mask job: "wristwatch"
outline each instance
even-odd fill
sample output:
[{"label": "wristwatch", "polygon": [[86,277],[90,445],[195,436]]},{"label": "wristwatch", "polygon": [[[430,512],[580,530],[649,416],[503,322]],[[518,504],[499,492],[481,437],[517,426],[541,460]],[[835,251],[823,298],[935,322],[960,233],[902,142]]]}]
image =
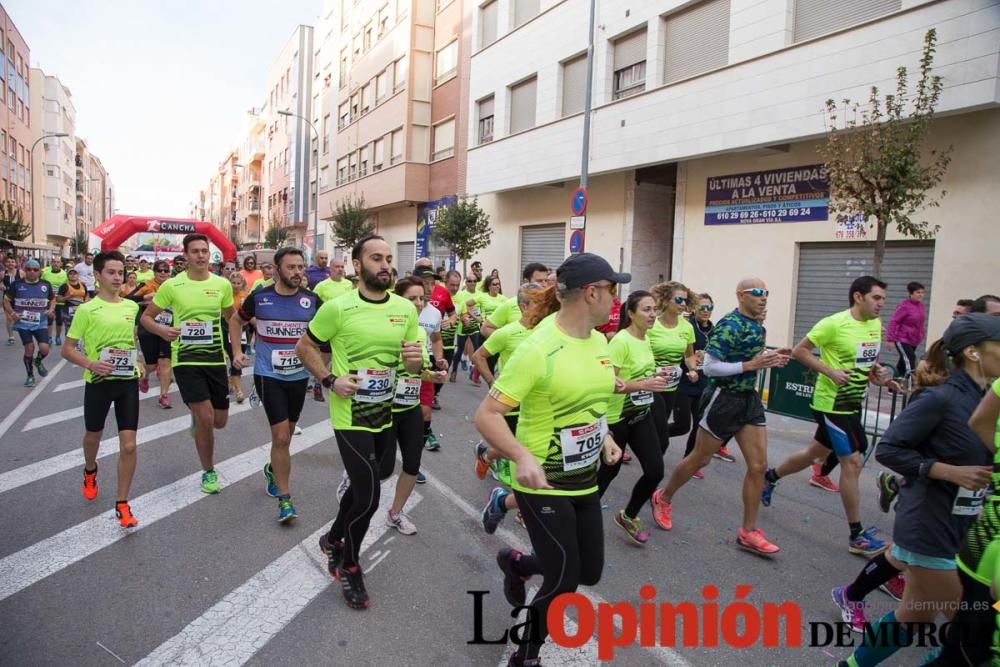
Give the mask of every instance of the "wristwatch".
[{"label": "wristwatch", "polygon": [[336,382],[337,378],[334,374],[330,374],[320,382],[324,387],[328,389],[332,388],[333,384]]}]

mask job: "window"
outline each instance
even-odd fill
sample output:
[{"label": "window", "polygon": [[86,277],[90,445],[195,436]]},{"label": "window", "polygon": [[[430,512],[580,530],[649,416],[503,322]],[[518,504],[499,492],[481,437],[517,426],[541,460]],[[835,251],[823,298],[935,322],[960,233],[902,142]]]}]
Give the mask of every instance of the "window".
[{"label": "window", "polygon": [[375,93],[376,103],[380,102],[388,96],[389,90],[388,80],[389,76],[389,70],[384,70],[376,76],[375,85]]},{"label": "window", "polygon": [[323,118],[322,128],[323,146],[322,148],[323,154],[328,154],[330,141],[330,114],[326,114]]},{"label": "window", "polygon": [[388,5],[385,5],[378,10],[378,36],[381,38],[389,29],[390,16],[389,14]]},{"label": "window", "polygon": [[395,62],[393,76],[395,86],[394,90],[399,91],[405,89],[408,76],[408,60],[406,55]]},{"label": "window", "polygon": [[514,86],[510,87],[510,112],[509,133],[512,134],[533,128],[535,124],[537,86],[537,76]]},{"label": "window", "polygon": [[364,176],[368,174],[369,162],[370,158],[371,144],[366,144],[359,150],[360,158],[360,167],[359,176]]},{"label": "window", "polygon": [[391,148],[392,152],[391,157],[391,164],[395,164],[402,161],[404,152],[403,139],[403,132],[401,128],[392,132],[391,137]]},{"label": "window", "polygon": [[457,51],[458,41],[456,39],[438,51],[436,55],[436,74],[435,83],[440,83],[445,80],[454,76],[457,66]]},{"label": "window", "polygon": [[614,46],[614,60],[613,99],[619,99],[642,92],[645,88],[646,50],[646,29],[644,28],[615,41]]},{"label": "window", "polygon": [[358,118],[359,114],[360,94],[355,92],[350,98],[351,112],[351,117],[352,121]]},{"label": "window", "polygon": [[455,122],[453,118],[434,126],[433,135],[433,147],[432,160],[438,160],[454,156],[454,144]]},{"label": "window", "polygon": [[375,141],[373,147],[373,164],[372,166],[373,172],[381,170],[383,165],[384,155],[384,150],[385,138],[380,138]]},{"label": "window", "polygon": [[561,115],[566,116],[584,111],[585,101],[587,58],[584,54],[563,63],[562,68],[562,106]]},{"label": "window", "polygon": [[368,83],[361,87],[361,93],[362,103],[361,101],[362,114],[367,113],[373,105],[373,83]]},{"label": "window", "polygon": [[539,0],[514,0],[514,27],[517,28],[531,19],[539,13]]},{"label": "window", "polygon": [[353,50],[354,54],[354,58],[357,59],[362,54],[362,49],[361,32],[355,34],[352,40]]},{"label": "window", "polygon": [[794,17],[793,41],[798,42],[836,31],[900,10],[902,5],[901,0],[841,0],[835,3],[826,2],[822,0],[795,0],[793,13]]},{"label": "window", "polygon": [[349,154],[349,179],[353,180],[357,178],[358,159],[358,152],[356,151]]},{"label": "window", "polygon": [[477,102],[478,132],[478,137],[477,144],[484,144],[493,141],[494,115],[494,97],[490,96]]},{"label": "window", "polygon": [[339,129],[342,129],[348,125],[350,121],[349,105],[347,101],[341,103],[338,110],[338,125]]},{"label": "window", "polygon": [[497,37],[498,11],[498,0],[492,0],[480,7],[480,37],[479,44],[480,48],[484,47],[495,41]]},{"label": "window", "polygon": [[347,182],[347,175],[348,161],[346,157],[338,159],[337,164],[337,178],[336,185],[339,186]]},{"label": "window", "polygon": [[330,171],[328,167],[322,167],[320,171],[320,184],[323,189],[329,187],[329,171]]},{"label": "window", "polygon": [[665,19],[664,32],[665,44],[664,83],[671,83],[728,65],[729,56],[730,0],[710,0],[669,16]]},{"label": "window", "polygon": [[363,35],[363,47],[366,52],[371,48],[373,41],[373,26],[370,22],[365,25]]},{"label": "window", "polygon": [[343,88],[347,84],[348,72],[348,50],[345,48],[340,51],[339,72],[339,87]]}]

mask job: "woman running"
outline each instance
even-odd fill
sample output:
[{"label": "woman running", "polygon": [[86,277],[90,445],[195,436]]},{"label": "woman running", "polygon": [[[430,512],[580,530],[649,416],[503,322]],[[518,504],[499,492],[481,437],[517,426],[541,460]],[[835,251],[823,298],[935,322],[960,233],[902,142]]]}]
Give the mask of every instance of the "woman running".
[{"label": "woman running", "polygon": [[[641,464],[642,474],[634,485],[627,506],[615,515],[614,521],[634,543],[642,545],[648,541],[648,533],[642,530],[638,512],[663,478],[664,466],[656,428],[650,415],[650,409],[656,392],[662,392],[667,382],[665,376],[656,374],[654,357],[646,335],[656,321],[656,303],[651,293],[642,290],[631,293],[622,308],[619,331],[609,344],[609,354],[618,378],[624,382],[623,394],[617,393],[611,398],[607,417],[611,434],[620,447],[630,446]],[[598,473],[599,495],[603,495],[620,470],[621,461],[611,465],[601,463]]]},{"label": "woman running", "polygon": [[[852,585],[835,588],[831,593],[844,618],[859,632],[865,628],[864,595],[905,569],[906,583],[900,608],[881,617],[851,657],[840,664],[850,667],[868,667],[880,663],[911,642],[911,623],[935,623],[941,613],[951,620],[963,591],[955,559],[967,531],[983,507],[987,486],[991,481],[990,453],[968,423],[990,378],[1000,376],[1000,319],[987,315],[966,315],[953,321],[940,340],[930,347],[925,361],[914,374],[920,389],[886,431],[875,452],[877,460],[905,478],[897,504],[891,549],[869,561]],[[872,645],[870,637],[889,637]],[[888,624],[888,632],[878,630]]]},{"label": "woman running", "polygon": [[[149,391],[149,378],[155,371],[158,375],[160,395],[157,403],[161,409],[172,409],[168,396],[172,379],[171,352],[171,343],[148,331],[140,323],[137,328],[139,346],[143,356],[145,371],[138,384],[140,392],[145,393]],[[140,307],[140,315],[151,302],[160,286],[171,277],[169,263],[165,260],[156,260],[153,265],[153,278],[132,290],[127,295],[129,299],[137,302]],[[172,326],[172,310],[166,309],[157,316],[156,321],[167,326]]]},{"label": "woman running", "polygon": [[678,282],[668,282],[655,285],[650,290],[655,300],[659,317],[647,334],[656,364],[657,374],[666,374],[666,388],[654,394],[655,399],[651,409],[660,444],[661,454],[665,453],[669,445],[670,432],[668,420],[673,410],[682,373],[681,363],[686,362],[689,368],[697,367],[694,345],[696,338],[693,326],[683,317],[690,302],[688,288]]},{"label": "woman running", "polygon": [[[583,253],[569,257],[557,270],[561,307],[552,326],[539,327],[514,353],[475,416],[475,424],[483,437],[513,462],[513,489],[523,515],[534,553],[530,555],[506,548],[496,558],[504,576],[505,597],[514,607],[525,602],[525,579],[541,573],[543,581],[532,602],[533,610],[525,636],[532,638],[511,655],[508,665],[538,665],[539,650],[548,634],[547,613],[550,602],[559,594],[575,591],[580,584],[591,586],[599,582],[604,565],[603,521],[597,486],[598,458],[611,465],[618,461],[622,452],[607,431],[608,405],[617,385],[605,337],[592,328],[606,322],[619,284],[630,281],[630,275],[615,273],[607,261],[593,254]],[[521,408],[515,437],[504,418],[515,407]]]},{"label": "woman running", "polygon": [[[230,393],[235,396],[237,403],[243,404],[245,397],[242,388],[242,370],[236,367],[232,362],[235,358],[236,349],[241,349],[246,353],[246,349],[241,339],[234,341],[230,339],[228,327],[223,327],[224,336],[230,361],[229,378]],[[241,272],[232,271],[228,277],[233,289],[234,308],[238,312],[248,294],[247,283]]]}]

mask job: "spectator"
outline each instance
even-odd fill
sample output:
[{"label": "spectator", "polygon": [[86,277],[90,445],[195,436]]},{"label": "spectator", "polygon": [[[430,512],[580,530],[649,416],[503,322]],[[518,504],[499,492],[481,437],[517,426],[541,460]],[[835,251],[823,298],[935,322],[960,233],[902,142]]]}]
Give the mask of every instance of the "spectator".
[{"label": "spectator", "polygon": [[917,282],[911,282],[906,286],[909,296],[898,305],[891,318],[887,332],[887,342],[894,343],[900,359],[897,364],[897,375],[901,377],[910,374],[916,365],[916,357],[915,350],[925,338],[924,329],[926,322],[926,308],[923,302],[927,291],[923,285]]}]

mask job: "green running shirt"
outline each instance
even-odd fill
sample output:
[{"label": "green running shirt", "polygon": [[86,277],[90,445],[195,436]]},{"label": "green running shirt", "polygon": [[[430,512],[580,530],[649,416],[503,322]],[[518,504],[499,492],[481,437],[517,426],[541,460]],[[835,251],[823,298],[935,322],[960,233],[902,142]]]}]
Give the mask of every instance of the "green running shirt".
[{"label": "green running shirt", "polygon": [[[459,291],[453,298],[453,302],[456,308],[456,315],[459,321],[459,326],[461,335],[466,336],[474,335],[479,332],[482,324],[482,310],[477,301],[477,295],[466,291]],[[470,308],[467,303],[471,299],[474,303],[469,322],[464,326],[461,322],[461,317],[469,312]]]},{"label": "green running shirt", "polygon": [[171,343],[172,366],[193,365],[229,365],[224,348],[222,330],[222,311],[234,305],[232,284],[224,278],[210,274],[206,280],[195,281],[185,272],[165,281],[158,289],[152,303],[163,310],[170,309],[173,314],[173,327],[181,330],[181,334]]},{"label": "green running shirt", "polygon": [[520,411],[516,437],[539,462],[553,490],[526,489],[516,482],[516,465],[511,464],[512,488],[527,493],[571,496],[597,492],[597,471],[607,426],[606,416],[615,385],[614,367],[608,353],[606,337],[594,330],[586,340],[569,337],[557,325],[535,330],[513,353],[490,393],[518,403]]},{"label": "green running shirt", "polygon": [[76,340],[83,340],[85,357],[91,361],[100,361],[103,353],[106,358],[116,364],[118,369],[110,375],[102,377],[92,374],[90,370],[84,370],[84,381],[88,383],[97,383],[116,380],[130,380],[138,377],[135,338],[135,326],[139,308],[136,302],[128,300],[109,302],[98,297],[77,307],[67,337]]},{"label": "green running shirt", "polygon": [[[626,330],[620,330],[609,343],[609,355],[614,366],[619,369],[618,377],[627,382],[653,376],[656,365],[648,336],[641,341]],[[608,423],[612,424],[648,412],[653,401],[653,392],[641,391],[627,394],[614,394],[610,399],[608,411]]]},{"label": "green running shirt", "polygon": [[[990,495],[985,501],[982,512],[969,530],[957,556],[957,564],[970,576],[984,585],[990,586],[1000,575],[1000,420],[994,435],[995,447]],[[1000,397],[1000,379],[997,379],[990,390]]]},{"label": "green running shirt", "polygon": [[850,380],[842,386],[837,386],[827,375],[819,374],[816,381],[811,408],[820,412],[831,414],[851,414],[859,412],[867,387],[869,373],[877,361],[880,352],[882,328],[879,318],[863,321],[857,321],[848,309],[822,319],[807,333],[807,337],[815,346],[820,348],[820,360],[832,369],[842,369],[849,372]]},{"label": "green running shirt", "polygon": [[[406,371],[401,356],[396,372],[396,386],[391,413],[405,412],[418,406],[419,402],[422,373],[411,374]],[[422,327],[418,327],[418,342],[420,342],[423,353],[423,363],[425,368],[430,368],[430,358],[428,350],[426,332]]]},{"label": "green running shirt", "polygon": [[475,299],[481,310],[485,319],[488,319],[502,304],[507,299],[502,295],[492,296],[487,292],[481,292],[476,294]]},{"label": "green running shirt", "polygon": [[326,278],[318,283],[312,291],[320,298],[323,303],[330,301],[354,289],[350,280],[343,278],[339,281],[334,281],[330,278]]},{"label": "green running shirt", "polygon": [[522,314],[518,304],[517,296],[505,300],[487,317],[488,321],[498,329],[517,321],[521,318]]},{"label": "green running shirt", "polygon": [[[711,333],[705,350],[706,354],[722,362],[744,362],[752,359],[765,349],[765,333],[761,324],[741,313],[738,309],[734,309],[718,321]],[[728,391],[756,391],[757,371],[747,371],[736,375],[710,378],[712,385]]]},{"label": "green running shirt", "polygon": [[658,318],[651,329],[646,334],[650,346],[652,350],[657,368],[664,368],[668,370],[666,392],[676,391],[680,381],[682,373],[681,363],[689,345],[694,345],[696,339],[694,329],[690,322],[683,317],[678,319],[677,325],[672,328],[665,327]]}]

